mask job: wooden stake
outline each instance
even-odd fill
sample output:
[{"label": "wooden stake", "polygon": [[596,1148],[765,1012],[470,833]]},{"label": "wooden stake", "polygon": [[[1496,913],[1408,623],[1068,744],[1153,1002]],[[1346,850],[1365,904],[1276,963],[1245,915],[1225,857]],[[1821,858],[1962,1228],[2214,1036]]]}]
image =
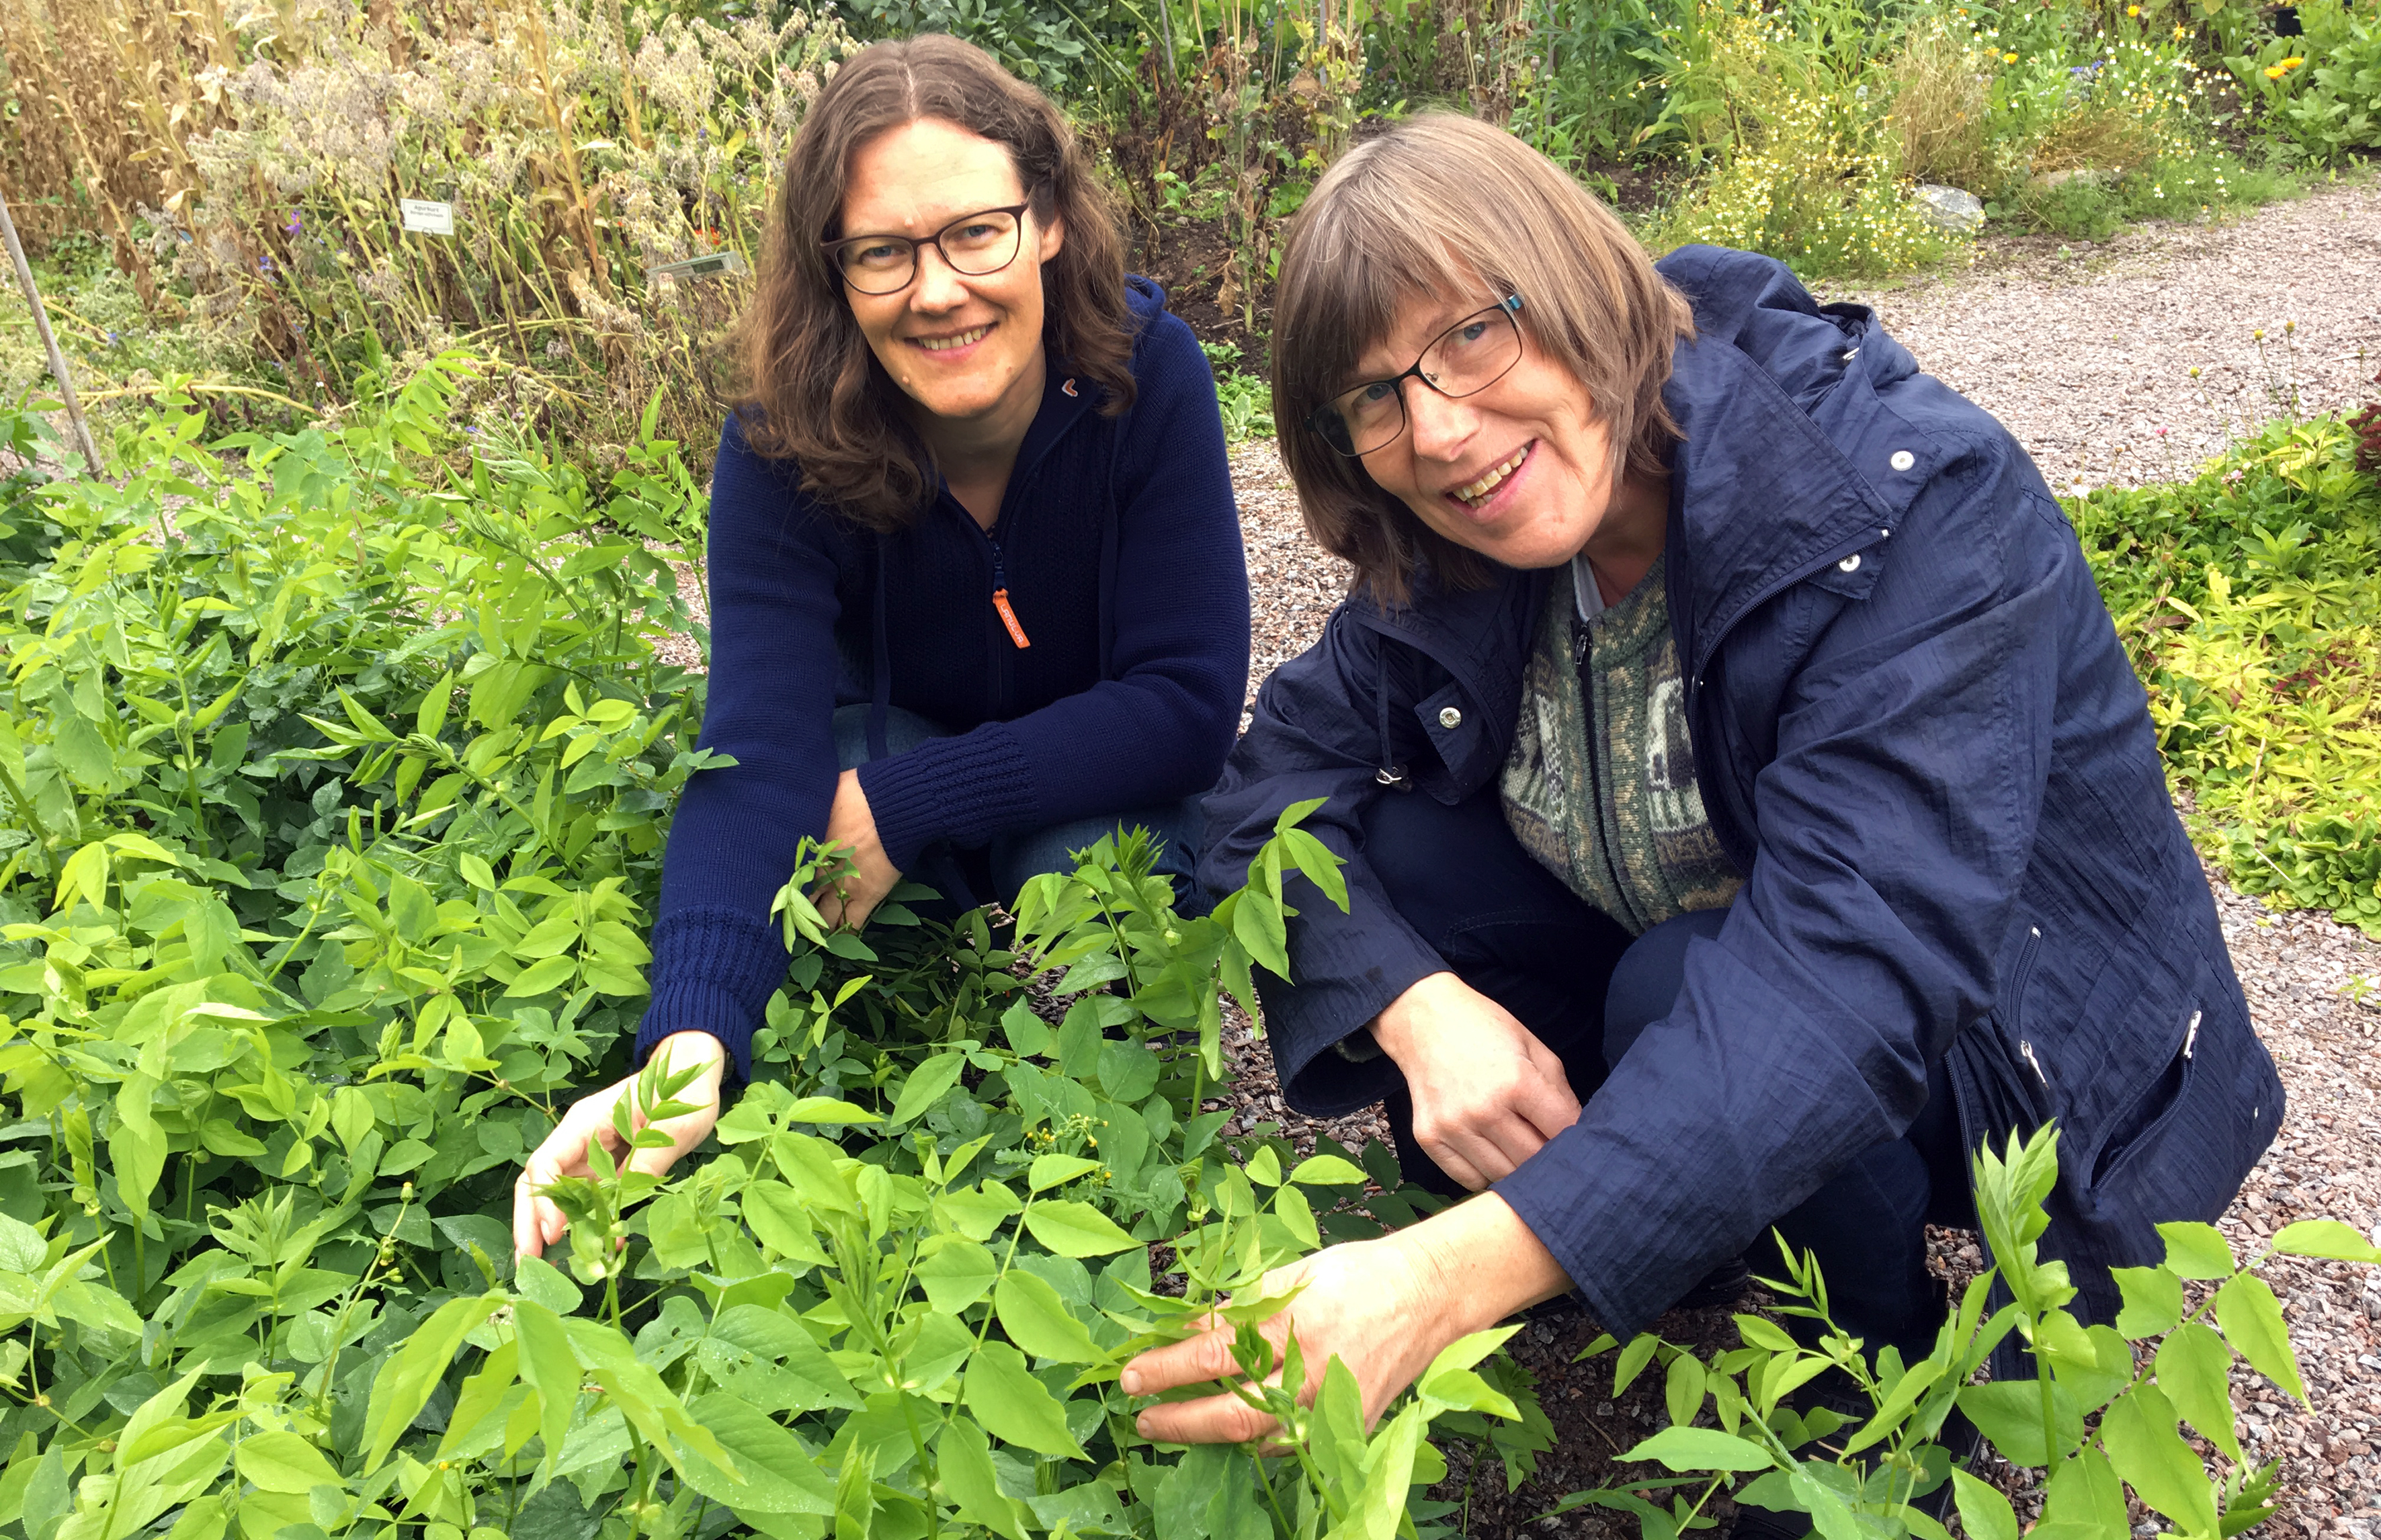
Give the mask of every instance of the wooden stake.
[{"label": "wooden stake", "polygon": [[73,385],[69,369],[53,333],[35,280],[4,196],[0,193],[0,238],[4,238],[18,282],[31,312],[34,324],[90,473],[99,475],[103,464]]}]

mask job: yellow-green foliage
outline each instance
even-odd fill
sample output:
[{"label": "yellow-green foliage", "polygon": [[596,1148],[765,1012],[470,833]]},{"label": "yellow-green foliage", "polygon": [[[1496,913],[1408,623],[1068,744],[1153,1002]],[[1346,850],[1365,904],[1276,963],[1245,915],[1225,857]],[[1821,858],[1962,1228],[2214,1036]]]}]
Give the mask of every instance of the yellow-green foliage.
[{"label": "yellow-green foliage", "polygon": [[2381,937],[2381,484],[2354,466],[2354,439],[2338,420],[2275,426],[2187,484],[2096,493],[2070,507],[2150,694],[2153,715],[2175,785],[2191,798],[2201,843],[2225,862],[2238,885],[2292,905],[2326,908]]},{"label": "yellow-green foliage", "polygon": [[1701,9],[1679,49],[1682,64],[1667,83],[1674,101],[1668,112],[1709,166],[1696,195],[1683,202],[1660,233],[1667,242],[1703,241],[1764,251],[1787,261],[1806,275],[1880,273],[1917,265],[1937,255],[1945,242],[1911,199],[1903,176],[1901,136],[1886,115],[1890,100],[1882,75],[1873,80],[1862,34],[1847,34],[1848,18],[1821,14],[1834,7],[1799,7],[1791,13],[1764,11],[1755,0],[1727,0]]}]

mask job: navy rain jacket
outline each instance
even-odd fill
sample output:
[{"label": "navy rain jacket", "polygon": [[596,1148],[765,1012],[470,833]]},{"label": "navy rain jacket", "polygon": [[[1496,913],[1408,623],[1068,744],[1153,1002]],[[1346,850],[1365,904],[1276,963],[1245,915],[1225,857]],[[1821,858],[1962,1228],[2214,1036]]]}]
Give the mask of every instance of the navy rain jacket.
[{"label": "navy rain jacket", "polygon": [[[2232,971],[2207,883],[2172,808],[2144,700],[2075,535],[2032,462],[1998,422],[1917,368],[1861,305],[1818,306],[1780,263],[1744,253],[1691,246],[1658,265],[1692,303],[1700,338],[1679,344],[1666,399],[1685,436],[1673,454],[1666,578],[1703,803],[1745,883],[1716,941],[1693,943],[1677,1009],[1645,1032],[1571,1127],[1496,1187],[1550,1249],[1608,1327],[1631,1333],[1868,1148],[1900,1137],[1926,1101],[1928,1061],[1946,1054],[1968,1145],[2058,1118],[2063,1165],[2043,1253],[2070,1260],[2087,1318],[2109,1319],[2118,1302],[2106,1267],[2157,1261],[2156,1221],[2216,1218],[2279,1125],[2284,1095]],[[1270,980],[1263,994],[1278,1075],[1294,1107],[1330,1116],[1378,1100],[1397,1071],[1326,1052],[1443,961],[1390,907],[1360,847],[1374,797],[1420,793],[1452,804],[1494,783],[1508,756],[1531,639],[1552,573],[1501,569],[1494,587],[1461,593],[1418,585],[1412,605],[1385,612],[1361,589],[1336,611],[1320,643],[1274,674],[1214,794],[1202,878],[1218,892],[1237,885],[1285,805],[1327,797],[1307,825],[1349,862],[1350,913],[1301,885],[1288,945],[1295,986]]]}]

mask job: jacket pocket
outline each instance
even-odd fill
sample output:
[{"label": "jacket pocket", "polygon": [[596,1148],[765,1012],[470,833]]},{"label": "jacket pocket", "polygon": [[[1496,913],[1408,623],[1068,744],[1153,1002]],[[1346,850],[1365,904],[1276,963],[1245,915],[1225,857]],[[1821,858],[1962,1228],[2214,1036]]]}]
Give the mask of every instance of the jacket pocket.
[{"label": "jacket pocket", "polygon": [[2176,1050],[2161,1071],[2143,1085],[2132,1100],[2117,1113],[2094,1158],[2089,1186],[2096,1190],[2118,1178],[2134,1154],[2155,1148],[2167,1127],[2187,1105],[2197,1063],[2197,1038],[2204,1018],[2204,1008],[2194,1004],[2175,1032]]}]

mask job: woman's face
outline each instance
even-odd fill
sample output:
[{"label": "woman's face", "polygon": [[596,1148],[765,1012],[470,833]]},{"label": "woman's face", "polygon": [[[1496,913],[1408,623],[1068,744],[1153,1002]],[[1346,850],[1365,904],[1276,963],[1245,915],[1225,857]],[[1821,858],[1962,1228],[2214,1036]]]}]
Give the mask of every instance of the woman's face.
[{"label": "woman's face", "polygon": [[[845,298],[873,352],[900,388],[931,415],[959,421],[984,418],[1037,402],[1043,373],[1044,297],[1041,266],[1061,250],[1064,229],[1055,217],[1045,222],[1030,212],[1024,215],[1018,257],[997,272],[976,277],[955,273],[935,248],[921,246],[909,287],[891,294],[866,296],[845,285]],[[966,214],[1027,201],[1008,149],[945,120],[925,117],[879,134],[853,152],[838,227],[846,236],[891,234],[922,240]]]},{"label": "woman's face", "polygon": [[[1481,392],[1452,400],[1412,377],[1400,382],[1407,428],[1392,442],[1361,458],[1374,483],[1404,502],[1427,526],[1451,541],[1516,568],[1542,568],[1562,564],[1588,546],[1605,525],[1615,490],[1608,435],[1583,386],[1532,342],[1524,326],[1522,356],[1510,371]],[[1422,296],[1405,302],[1389,335],[1361,355],[1350,383],[1396,376],[1446,329],[1494,301],[1494,295],[1470,294],[1443,300]]]}]

